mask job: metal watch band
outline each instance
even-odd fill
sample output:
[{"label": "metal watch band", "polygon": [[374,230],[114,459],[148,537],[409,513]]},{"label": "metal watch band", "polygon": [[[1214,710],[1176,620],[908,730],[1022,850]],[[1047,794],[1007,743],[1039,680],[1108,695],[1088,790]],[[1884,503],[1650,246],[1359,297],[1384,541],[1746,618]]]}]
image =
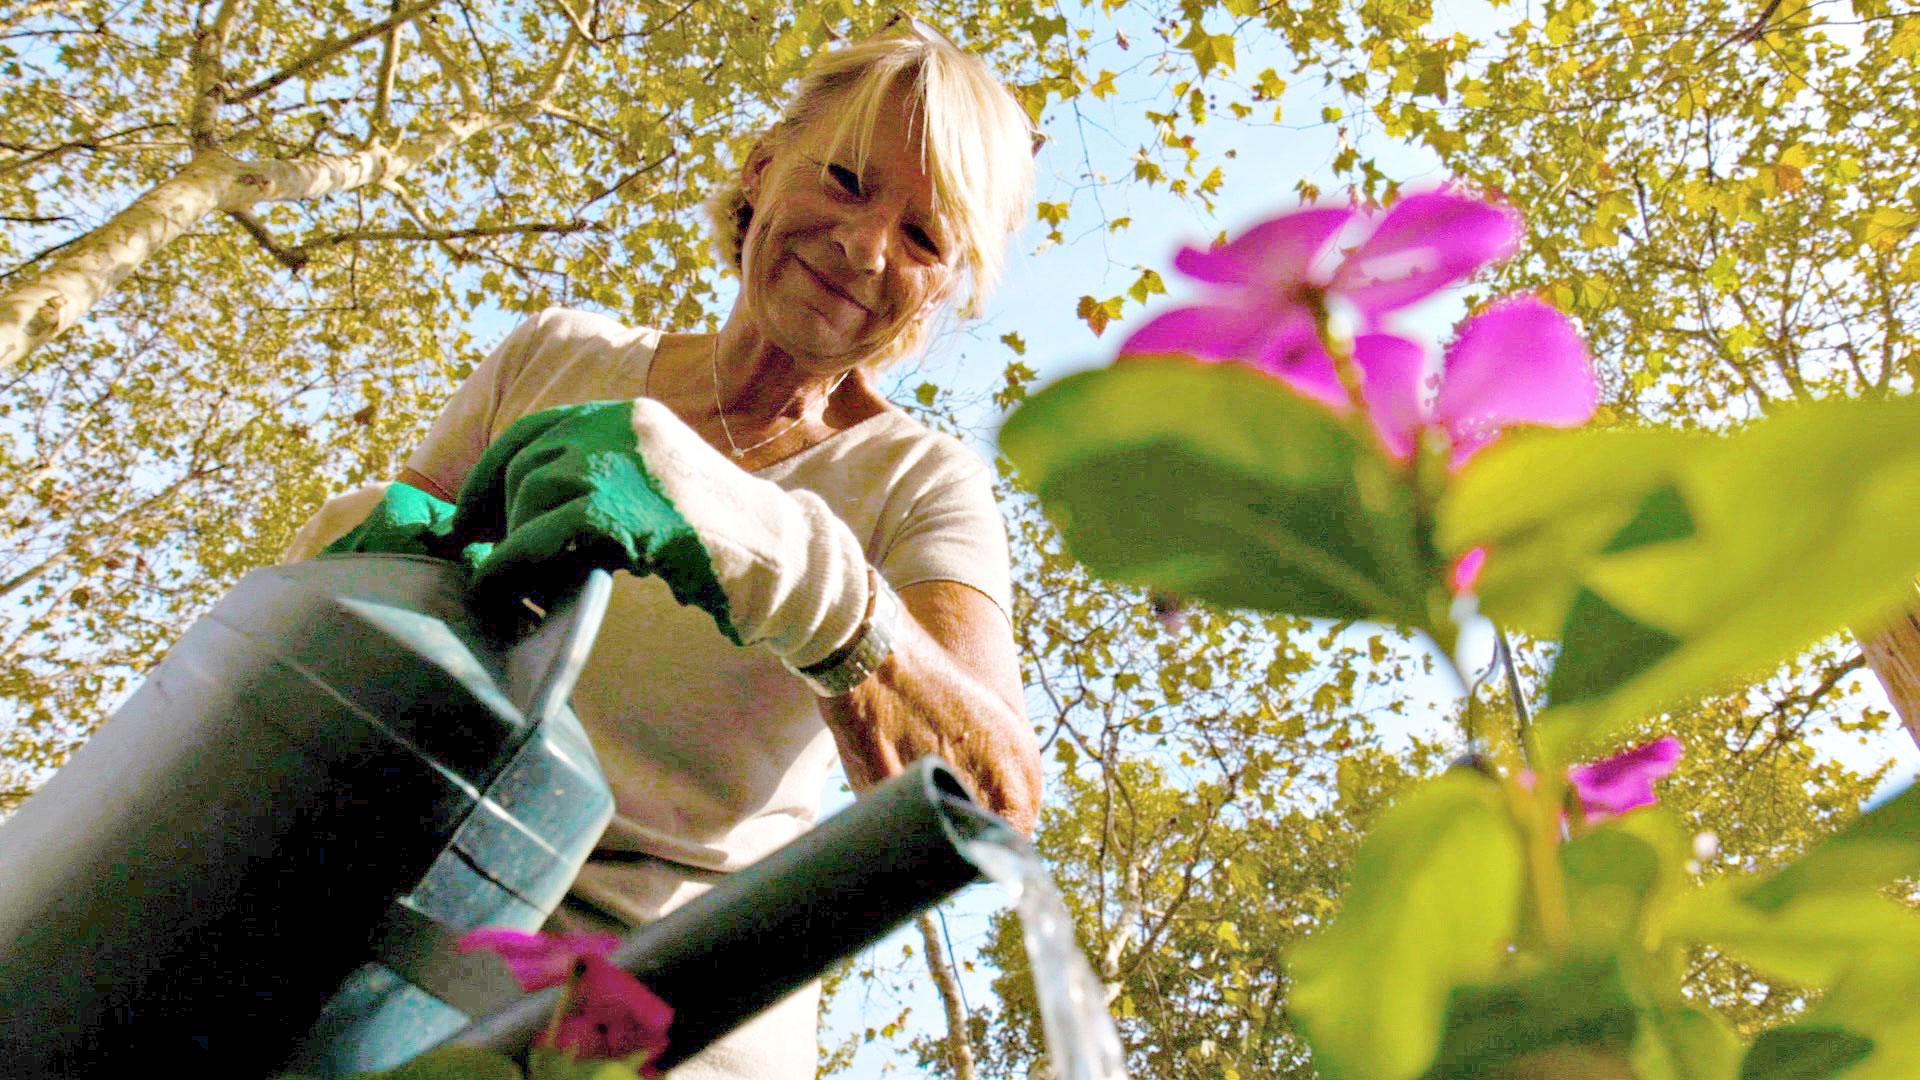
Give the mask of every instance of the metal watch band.
[{"label": "metal watch band", "polygon": [[869,576],[873,592],[870,612],[849,644],[824,660],[804,668],[789,668],[808,683],[815,693],[823,697],[838,697],[867,680],[892,651],[897,637],[900,608],[898,597],[879,574],[870,570]]}]

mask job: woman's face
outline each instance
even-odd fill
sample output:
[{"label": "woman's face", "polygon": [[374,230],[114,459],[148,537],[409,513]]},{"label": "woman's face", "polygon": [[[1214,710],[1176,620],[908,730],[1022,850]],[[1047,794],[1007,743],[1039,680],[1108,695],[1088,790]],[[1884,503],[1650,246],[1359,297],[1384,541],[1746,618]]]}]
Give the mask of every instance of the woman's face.
[{"label": "woman's face", "polygon": [[877,120],[864,172],[857,171],[852,153],[830,154],[828,125],[819,121],[787,136],[768,153],[758,150],[748,167],[746,190],[755,210],[743,246],[743,298],[762,331],[803,365],[840,370],[882,350],[915,320],[930,317],[952,284],[957,262],[956,241],[933,212],[933,186],[920,164],[921,141],[916,126],[909,125],[907,96],[901,93]]}]

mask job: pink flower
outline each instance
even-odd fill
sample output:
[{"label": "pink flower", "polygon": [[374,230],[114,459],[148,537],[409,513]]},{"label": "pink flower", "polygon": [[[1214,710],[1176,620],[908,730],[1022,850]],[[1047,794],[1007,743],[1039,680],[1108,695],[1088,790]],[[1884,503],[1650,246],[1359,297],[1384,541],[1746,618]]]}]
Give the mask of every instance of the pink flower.
[{"label": "pink flower", "polygon": [[673,1009],[631,974],[607,960],[620,941],[611,934],[553,935],[501,928],[484,928],[467,933],[457,944],[458,952],[487,949],[503,957],[524,990],[531,991],[564,984],[569,988],[556,1022],[541,1039],[541,1044],[574,1050],[584,1060],[627,1059],[644,1053],[643,1062],[656,1059],[665,1050]]},{"label": "pink flower", "polygon": [[1390,454],[1403,460],[1411,455],[1424,428],[1444,431],[1452,447],[1451,464],[1456,468],[1497,437],[1503,427],[1514,424],[1575,426],[1591,418],[1599,396],[1585,345],[1567,316],[1533,296],[1504,298],[1468,319],[1447,351],[1436,389],[1424,375],[1426,355],[1416,343],[1389,335],[1364,335],[1355,341],[1355,360],[1362,373],[1362,394],[1375,429]]},{"label": "pink flower", "polygon": [[1453,564],[1450,581],[1454,594],[1462,594],[1472,592],[1486,561],[1487,547],[1479,546],[1467,551]]},{"label": "pink flower", "polygon": [[[1209,250],[1186,248],[1175,257],[1178,270],[1215,288],[1206,303],[1164,312],[1130,336],[1120,349],[1122,356],[1181,354],[1208,361],[1239,361],[1277,374],[1302,393],[1337,407],[1346,401],[1331,358],[1318,338],[1318,314],[1331,302],[1345,303],[1359,314],[1363,328],[1372,329],[1383,315],[1413,303],[1512,253],[1520,235],[1519,218],[1506,208],[1461,194],[1442,191],[1406,196],[1383,213],[1345,208],[1306,208],[1261,223],[1223,246]],[[1329,251],[1336,237],[1352,224],[1365,228],[1365,236],[1347,252]]]},{"label": "pink flower", "polygon": [[1568,769],[1568,779],[1580,799],[1587,821],[1601,821],[1656,802],[1652,782],[1670,774],[1676,767],[1682,752],[1680,739],[1668,736],[1594,763]]}]

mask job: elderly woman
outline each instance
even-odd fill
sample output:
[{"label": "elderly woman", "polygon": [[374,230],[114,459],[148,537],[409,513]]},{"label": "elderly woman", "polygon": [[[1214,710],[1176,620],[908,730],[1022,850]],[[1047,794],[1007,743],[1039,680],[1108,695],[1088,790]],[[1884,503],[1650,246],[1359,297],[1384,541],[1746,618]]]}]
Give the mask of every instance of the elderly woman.
[{"label": "elderly woman", "polygon": [[[620,569],[607,622],[573,700],[616,794],[616,816],[553,925],[570,929],[627,928],[653,919],[812,826],[835,752],[858,788],[874,783],[928,752],[953,762],[987,804],[1025,830],[1035,823],[1041,776],[1010,627],[1008,549],[984,462],[962,445],[915,422],[880,395],[879,372],[922,348],[944,312],[976,310],[989,293],[1030,194],[1032,131],[1022,108],[983,65],[916,21],[822,56],[728,187],[710,201],[721,251],[740,273],[739,297],[717,335],[630,328],[596,314],[550,309],[521,324],[460,387],[398,479],[441,499],[475,501],[470,473],[500,472],[512,526],[480,573],[498,582],[582,552]],[[781,1078],[814,1074],[817,991],[798,993],[676,1071],[675,1076]],[[368,513],[369,495],[336,498],[298,536],[288,558],[310,556]],[[613,472],[644,489],[647,508],[605,490],[608,453],[632,463]]]}]

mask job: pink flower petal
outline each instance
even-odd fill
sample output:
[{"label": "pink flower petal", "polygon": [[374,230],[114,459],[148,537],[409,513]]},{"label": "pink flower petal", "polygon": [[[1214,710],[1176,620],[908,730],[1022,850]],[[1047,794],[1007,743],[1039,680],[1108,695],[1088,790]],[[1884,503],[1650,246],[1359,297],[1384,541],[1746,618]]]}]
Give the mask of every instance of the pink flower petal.
[{"label": "pink flower petal", "polygon": [[1240,285],[1260,284],[1269,286],[1305,282],[1312,263],[1338,231],[1356,214],[1350,208],[1312,208],[1300,210],[1260,223],[1225,244],[1208,250],[1185,248],[1176,255],[1175,268],[1197,280],[1217,284]]},{"label": "pink flower petal", "polygon": [[580,958],[581,972],[573,987],[569,1009],[559,1024],[551,1044],[563,1049],[573,1049],[584,1059],[620,1059],[644,1052],[650,1062],[666,1049],[674,1009],[633,976],[598,955],[587,954]]},{"label": "pink flower petal", "polygon": [[1310,322],[1300,322],[1282,328],[1270,336],[1253,362],[1254,366],[1278,377],[1297,392],[1338,412],[1344,412],[1349,406],[1348,396],[1339,379],[1334,360],[1324,347]]},{"label": "pink flower petal", "polygon": [[1487,555],[1487,547],[1481,546],[1472,549],[1464,554],[1454,563],[1451,574],[1452,591],[1456,594],[1471,593],[1484,567]]},{"label": "pink flower petal", "polygon": [[1535,297],[1520,296],[1498,302],[1466,321],[1446,355],[1444,380],[1433,410],[1434,420],[1446,427],[1453,440],[1455,466],[1497,436],[1499,428],[1516,423],[1574,427],[1590,418],[1597,404],[1598,390],[1584,343],[1567,316]]},{"label": "pink flower petal", "polygon": [[619,945],[619,938],[611,934],[587,934],[567,935],[547,934],[504,928],[480,928],[467,933],[456,944],[456,952],[468,952],[483,949],[495,952],[505,961],[524,990],[531,991],[562,984],[569,978],[575,961],[582,956],[605,957]]},{"label": "pink flower petal", "polygon": [[1683,744],[1676,737],[1668,736],[1591,764],[1569,768],[1567,776],[1579,797],[1588,820],[1598,821],[1656,802],[1652,782],[1672,773],[1680,758]]},{"label": "pink flower petal", "polygon": [[1410,304],[1470,275],[1485,264],[1503,259],[1515,251],[1522,229],[1518,215],[1504,206],[1445,191],[1408,195],[1387,211],[1369,237],[1351,253],[1336,272],[1331,287],[1371,318]]},{"label": "pink flower petal", "polygon": [[1260,356],[1274,334],[1285,330],[1289,323],[1308,317],[1305,311],[1270,310],[1244,306],[1202,305],[1176,308],[1160,314],[1129,336],[1119,349],[1120,356],[1183,355],[1206,361],[1253,361]]},{"label": "pink flower petal", "polygon": [[1383,334],[1365,334],[1355,339],[1354,359],[1362,374],[1362,394],[1372,423],[1390,456],[1404,460],[1411,456],[1426,416],[1425,353],[1417,343],[1395,336]]},{"label": "pink flower petal", "polygon": [[1344,409],[1348,403],[1332,360],[1318,340],[1311,318],[1303,308],[1255,309],[1219,306],[1192,306],[1163,312],[1127,339],[1119,349],[1122,358],[1158,355],[1182,355],[1208,362],[1240,362],[1275,375],[1299,393],[1336,409]]}]

